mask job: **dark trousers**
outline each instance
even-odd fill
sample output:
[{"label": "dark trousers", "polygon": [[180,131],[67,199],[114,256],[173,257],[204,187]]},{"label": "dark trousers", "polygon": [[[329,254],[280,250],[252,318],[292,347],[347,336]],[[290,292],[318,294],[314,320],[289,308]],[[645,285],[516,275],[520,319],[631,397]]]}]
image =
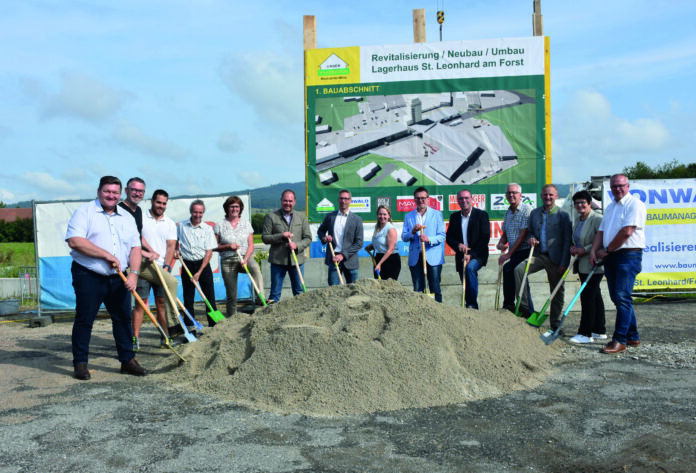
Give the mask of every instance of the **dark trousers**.
[{"label": "dark trousers", "polygon": [[73,364],[87,363],[92,330],[95,319],[103,302],[112,319],[112,331],[116,345],[118,360],[122,362],[127,362],[134,358],[132,337],[133,337],[131,317],[131,295],[126,289],[123,282],[118,275],[108,276],[100,275],[74,262],[71,267],[72,281],[76,297],[75,318],[72,333]]},{"label": "dark trousers", "polygon": [[[580,296],[581,306],[581,319],[578,333],[585,336],[590,337],[592,333],[599,334],[605,334],[606,330],[605,323],[605,309],[600,288],[600,283],[603,277],[602,273],[595,273],[587,283]],[[582,284],[587,280],[588,274],[578,273]]]},{"label": "dark trousers", "polygon": [[[529,248],[522,250],[517,250],[503,267],[503,307],[515,307],[516,300],[517,296],[516,292],[515,269],[518,265],[529,257]],[[525,290],[529,295],[529,283],[527,280],[526,284],[527,288]],[[530,310],[534,310],[532,308],[531,298],[529,298],[529,302]]]},{"label": "dark trousers", "polygon": [[[201,273],[198,282],[204,295],[214,310],[217,310],[215,299],[214,284],[212,271],[208,263]],[[184,301],[184,305],[191,315],[195,318],[194,303],[195,297],[197,290],[193,282],[186,271],[181,273],[182,287]],[[203,260],[194,261],[184,260],[184,262],[192,274],[197,273],[202,265]],[[208,322],[208,326],[212,327],[216,324],[208,314],[208,309],[206,305],[206,313]],[[192,321],[184,319],[187,324]],[[193,325],[186,325],[189,327],[193,327]]]},{"label": "dark trousers", "polygon": [[[384,262],[381,267],[380,276],[382,280],[389,279],[398,280],[401,269],[401,259],[398,253],[395,250]],[[375,256],[376,261],[379,262],[383,257],[385,253],[377,253]],[[374,273],[374,278],[377,279],[377,275],[378,274]]]}]

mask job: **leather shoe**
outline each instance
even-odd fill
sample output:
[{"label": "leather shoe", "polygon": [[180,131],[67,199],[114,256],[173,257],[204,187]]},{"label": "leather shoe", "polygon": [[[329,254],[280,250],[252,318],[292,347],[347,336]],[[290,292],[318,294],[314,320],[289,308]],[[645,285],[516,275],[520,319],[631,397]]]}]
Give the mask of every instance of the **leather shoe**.
[{"label": "leather shoe", "polygon": [[127,362],[122,362],[121,367],[120,374],[130,374],[136,376],[144,376],[148,374],[148,371],[139,364],[135,358],[134,358]]},{"label": "leather shoe", "polygon": [[636,347],[640,345],[642,341],[638,340],[628,340],[626,344],[627,346],[632,347]]},{"label": "leather shoe", "polygon": [[78,363],[74,365],[74,378],[81,380],[89,380],[91,377],[90,373],[87,367],[87,363]]},{"label": "leather shoe", "polygon": [[610,354],[617,354],[622,352],[626,350],[626,345],[614,341],[610,341],[605,347],[600,350],[601,353]]}]

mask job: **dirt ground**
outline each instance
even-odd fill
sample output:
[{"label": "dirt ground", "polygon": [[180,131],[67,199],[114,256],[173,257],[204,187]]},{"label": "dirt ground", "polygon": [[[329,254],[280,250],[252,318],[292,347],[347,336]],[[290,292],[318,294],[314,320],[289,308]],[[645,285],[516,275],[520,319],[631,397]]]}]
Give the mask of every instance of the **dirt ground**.
[{"label": "dirt ground", "polygon": [[[693,339],[696,313],[695,302],[656,302],[636,306],[643,345],[616,356],[598,354],[601,343],[574,347],[564,339],[555,342],[564,346],[554,374],[536,388],[463,404],[334,417],[316,417],[255,411],[220,397],[173,388],[156,372],[142,379],[119,374],[109,320],[100,320],[95,327],[90,356],[91,382],[73,380],[70,345],[71,318],[64,318],[45,328],[28,328],[27,322],[0,321],[0,473],[31,472],[213,471],[236,472],[608,472],[692,472],[696,461],[696,344]],[[150,330],[144,332],[139,360],[144,366],[159,366],[169,353],[158,348],[158,336]],[[571,336],[578,325],[579,316],[572,313],[565,326]],[[608,312],[608,331],[612,331],[614,312]]]}]

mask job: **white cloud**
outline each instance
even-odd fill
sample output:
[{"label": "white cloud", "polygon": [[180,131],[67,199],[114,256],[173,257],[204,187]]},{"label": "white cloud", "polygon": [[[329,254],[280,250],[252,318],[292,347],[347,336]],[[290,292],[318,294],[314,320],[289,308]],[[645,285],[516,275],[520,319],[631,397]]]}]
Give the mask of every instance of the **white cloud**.
[{"label": "white cloud", "polygon": [[610,174],[621,170],[639,160],[648,160],[652,157],[663,154],[666,147],[670,146],[672,138],[670,133],[661,121],[651,118],[638,118],[630,120],[614,115],[610,101],[600,93],[590,90],[581,90],[572,95],[570,102],[556,111],[552,127],[553,136],[552,153],[554,165],[554,179],[563,182],[587,180],[591,175]]},{"label": "white cloud", "polygon": [[44,96],[45,101],[42,106],[42,116],[49,118],[57,116],[72,116],[88,121],[101,121],[116,114],[128,98],[130,94],[120,91],[105,84],[95,78],[85,74],[73,72],[66,72],[61,75],[61,84],[59,92],[52,95],[34,91],[35,96]]},{"label": "white cloud", "polygon": [[267,183],[268,177],[256,171],[243,171],[238,173],[237,174],[238,178],[247,186],[251,188],[255,188]]},{"label": "white cloud", "polygon": [[[42,172],[29,172],[22,175],[20,179],[26,186],[32,189],[32,195],[49,196],[48,199],[52,200],[57,199],[71,199],[84,198],[85,194],[84,184],[80,187],[76,187],[75,182],[70,180],[60,179],[48,173]],[[96,194],[96,189],[98,186],[98,182],[93,183],[94,194]]]},{"label": "white cloud", "polygon": [[300,62],[293,56],[288,54],[282,55],[267,51],[258,51],[244,55],[229,56],[222,61],[220,68],[220,74],[226,86],[234,93],[254,108],[261,122],[271,122],[287,124],[302,124],[303,96],[302,67]]},{"label": "white cloud", "polygon": [[174,159],[177,161],[182,161],[190,155],[189,151],[173,143],[150,136],[138,127],[126,122],[121,122],[115,129],[112,136],[119,142],[147,155]]}]

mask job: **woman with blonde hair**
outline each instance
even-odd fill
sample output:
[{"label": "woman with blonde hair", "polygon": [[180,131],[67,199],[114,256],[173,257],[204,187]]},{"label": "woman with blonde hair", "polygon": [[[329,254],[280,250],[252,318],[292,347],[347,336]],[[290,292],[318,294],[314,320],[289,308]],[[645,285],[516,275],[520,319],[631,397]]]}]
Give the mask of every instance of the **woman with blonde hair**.
[{"label": "woman with blonde hair", "polygon": [[226,290],[226,307],[227,317],[237,313],[237,289],[238,273],[245,273],[244,264],[249,268],[249,277],[253,278],[259,288],[263,287],[262,276],[258,265],[253,257],[254,247],[253,230],[250,224],[241,218],[244,207],[242,200],[236,196],[230,196],[224,203],[225,219],[215,225],[214,230],[219,246],[214,250],[220,252],[221,262],[220,267]]},{"label": "woman with blonde hair", "polygon": [[398,233],[392,222],[390,209],[384,205],[380,205],[377,209],[377,222],[374,230],[371,244],[367,245],[366,250],[369,252],[376,251],[375,259],[376,263],[375,270],[375,278],[377,278],[377,273],[383,279],[391,279],[398,280],[399,275],[401,268],[401,259],[396,248],[396,244],[398,237]]}]

